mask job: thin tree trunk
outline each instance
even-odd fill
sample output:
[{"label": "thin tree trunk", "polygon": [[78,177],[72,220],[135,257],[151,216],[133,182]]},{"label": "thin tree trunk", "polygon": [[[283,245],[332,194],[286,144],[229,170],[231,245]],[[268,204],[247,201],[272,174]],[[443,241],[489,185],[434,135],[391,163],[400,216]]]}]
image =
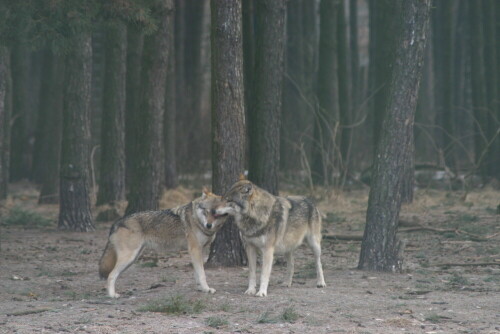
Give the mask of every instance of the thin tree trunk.
[{"label": "thin tree trunk", "polygon": [[75,45],[66,56],[66,66],[65,91],[63,113],[63,127],[60,172],[60,202],[59,221],[58,225],[60,229],[67,229],[75,231],[89,231],[94,230],[92,219],[89,191],[90,183],[89,177],[90,157],[90,107],[92,54],[90,33],[83,32],[75,37]]},{"label": "thin tree trunk", "polygon": [[352,130],[351,132],[352,109],[350,85],[349,68],[349,49],[347,37],[347,25],[345,17],[345,11],[344,0],[341,0],[339,4],[339,8],[337,12],[337,18],[338,62],[338,79],[339,111],[339,118],[341,134],[340,139],[340,153],[341,163],[339,164],[341,168],[340,171],[345,175],[349,172],[350,164],[350,154],[352,137],[351,136]]},{"label": "thin tree trunk", "polygon": [[253,98],[254,104],[251,121],[253,122],[250,141],[249,179],[273,194],[278,195],[278,175],[280,156],[281,99],[282,95],[285,16],[286,9],[284,0],[277,0],[273,1],[259,0],[256,4],[256,16],[257,22],[255,64],[255,76],[253,88]]},{"label": "thin tree trunk", "polygon": [[134,110],[141,115],[136,120],[134,133],[141,136],[134,145],[133,160],[130,177],[130,191],[127,198],[128,204],[125,214],[148,210],[157,210],[162,189],[161,178],[163,164],[162,160],[163,126],[164,108],[170,40],[173,34],[170,21],[173,16],[173,0],[166,0],[157,7],[155,12],[158,16],[160,23],[158,29],[155,33],[144,38],[144,44],[142,65],[141,82],[140,109]]},{"label": "thin tree trunk", "polygon": [[28,144],[26,129],[26,122],[28,110],[28,92],[29,70],[29,54],[28,47],[23,41],[19,41],[12,47],[11,58],[12,94],[12,124],[11,133],[10,166],[10,177],[11,181],[17,181],[28,177],[29,173]]},{"label": "thin tree trunk", "polygon": [[470,49],[471,53],[471,70],[472,92],[473,111],[475,127],[474,133],[475,157],[475,162],[482,177],[486,178],[488,174],[487,166],[481,158],[487,149],[486,144],[486,133],[488,125],[486,116],[487,106],[486,77],[485,59],[484,48],[485,42],[483,24],[483,17],[482,6],[476,4],[469,4],[469,11],[471,19],[470,23],[471,25]]},{"label": "thin tree trunk", "polygon": [[125,122],[125,176],[126,190],[130,191],[132,179],[131,173],[136,158],[135,153],[137,150],[136,146],[142,135],[138,130],[137,123],[140,116],[139,108],[140,102],[141,76],[141,70],[142,66],[141,62],[143,50],[144,37],[142,32],[132,25],[129,25],[127,31],[127,58],[126,81],[126,99]]},{"label": "thin tree trunk", "polygon": [[64,80],[64,57],[56,54],[52,53],[49,77],[44,78],[48,87],[45,98],[40,100],[46,104],[40,106],[44,109],[40,116],[45,118],[43,129],[39,129],[44,132],[42,147],[43,153],[38,164],[43,165],[40,176],[41,188],[39,198],[39,204],[54,204],[59,203],[59,176],[61,149],[62,126],[63,118]]},{"label": "thin tree trunk", "polygon": [[[498,56],[496,46],[497,43],[496,26],[498,19],[495,12],[495,5],[493,0],[483,0],[484,24],[485,51],[486,86],[487,100],[486,123],[486,137],[489,143],[496,136],[500,136],[497,132],[500,127],[500,119],[495,117],[500,111],[499,88],[497,74],[498,76]],[[496,145],[491,145],[486,156],[485,167],[488,172],[488,176],[493,177],[500,177],[500,149],[495,149]],[[500,144],[498,138],[493,143]]]},{"label": "thin tree trunk", "polygon": [[320,7],[320,28],[319,51],[319,63],[317,84],[318,108],[315,119],[313,150],[312,155],[312,176],[315,184],[319,184],[328,185],[330,181],[332,168],[333,150],[334,121],[338,112],[338,94],[337,47],[337,26],[336,22],[339,0],[321,0]]},{"label": "thin tree trunk", "polygon": [[[245,135],[245,123],[243,83],[243,52],[241,19],[242,21],[242,11],[241,2],[228,0],[211,0],[211,25],[212,97],[212,184],[213,192],[217,194],[224,194],[234,182],[238,181],[238,175],[244,171]],[[211,247],[208,263],[213,265],[236,266],[242,265],[246,260],[243,245],[239,235],[239,230],[232,221],[228,221],[217,234],[216,238]]]},{"label": "thin tree trunk", "polygon": [[126,82],[126,26],[122,23],[115,23],[108,27],[106,34],[105,67],[103,97],[103,107],[101,133],[101,155],[99,189],[96,205],[109,204],[124,200],[125,196],[125,104]]},{"label": "thin tree trunk", "polygon": [[[178,183],[177,169],[176,166],[177,161],[176,156],[176,130],[177,96],[176,84],[177,80],[176,71],[176,66],[175,33],[170,42],[170,50],[169,54],[167,78],[166,89],[164,124],[165,158],[164,184],[167,189],[171,189],[177,187]],[[171,31],[174,31],[175,27],[175,21],[178,17],[174,15],[174,18],[171,22]]]},{"label": "thin tree trunk", "polygon": [[349,42],[350,48],[351,80],[351,84],[352,110],[356,111],[359,106],[360,101],[361,97],[359,69],[359,58],[358,33],[358,11],[357,0],[349,0]]},{"label": "thin tree trunk", "polygon": [[0,46],[0,200],[6,199],[8,194],[9,172],[10,141],[11,103],[12,85],[10,73],[10,52],[8,48],[4,46]]},{"label": "thin tree trunk", "polygon": [[402,2],[401,13],[397,12],[393,19],[399,27],[399,36],[395,45],[391,51],[395,54],[392,75],[388,91],[387,109],[377,153],[375,157],[366,221],[358,268],[364,270],[387,271],[395,272],[402,269],[402,253],[404,246],[396,237],[400,209],[402,201],[402,187],[405,169],[408,164],[409,152],[412,152],[414,115],[416,108],[429,20],[430,0],[407,0]]}]

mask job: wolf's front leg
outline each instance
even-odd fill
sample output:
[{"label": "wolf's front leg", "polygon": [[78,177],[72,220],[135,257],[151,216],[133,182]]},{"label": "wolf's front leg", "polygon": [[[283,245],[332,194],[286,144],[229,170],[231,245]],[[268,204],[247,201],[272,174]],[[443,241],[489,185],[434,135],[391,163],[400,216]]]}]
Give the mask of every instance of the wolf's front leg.
[{"label": "wolf's front leg", "polygon": [[245,294],[251,295],[255,295],[256,291],[256,271],[257,253],[257,249],[252,244],[247,242],[245,247],[247,255],[248,264],[249,276],[249,283],[248,288],[245,292]]},{"label": "wolf's front leg", "polygon": [[190,255],[192,263],[195,273],[195,279],[198,285],[198,290],[207,293],[214,293],[217,291],[214,289],[209,287],[207,283],[203,263],[203,250],[200,244],[195,237],[188,236],[188,251]]},{"label": "wolf's front leg", "polygon": [[273,262],[274,248],[272,247],[268,247],[263,250],[263,256],[261,274],[260,287],[258,292],[255,296],[262,297],[267,296],[267,290],[270,276]]}]

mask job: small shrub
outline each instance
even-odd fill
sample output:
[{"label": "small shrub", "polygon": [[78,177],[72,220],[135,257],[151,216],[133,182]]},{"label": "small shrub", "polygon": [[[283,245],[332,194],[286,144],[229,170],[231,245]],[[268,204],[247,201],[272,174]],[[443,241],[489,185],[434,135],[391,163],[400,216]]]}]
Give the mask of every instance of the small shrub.
[{"label": "small shrub", "polygon": [[149,262],[145,262],[141,264],[141,267],[146,268],[157,267],[158,265],[157,266],[157,261],[151,261]]},{"label": "small shrub", "polygon": [[293,306],[291,306],[286,308],[285,308],[282,314],[281,313],[281,318],[283,321],[292,323],[296,321],[300,316],[295,310]]},{"label": "small shrub", "polygon": [[170,298],[164,301],[156,301],[138,309],[139,312],[155,312],[171,314],[185,314],[200,313],[205,307],[204,303],[200,300],[190,301],[186,301],[182,296],[178,295]]},{"label": "small shrub", "polygon": [[228,320],[225,319],[221,317],[217,317],[215,316],[213,317],[208,317],[206,320],[206,324],[210,327],[217,328],[228,325]]},{"label": "small shrub", "polygon": [[272,317],[270,310],[266,311],[259,316],[257,320],[257,323],[262,324],[271,323],[275,323],[277,322],[276,318]]},{"label": "small shrub", "polygon": [[48,226],[52,224],[51,220],[46,218],[39,214],[35,212],[23,209],[19,207],[14,207],[9,211],[9,215],[2,220],[5,225],[13,226],[34,227],[44,227]]}]

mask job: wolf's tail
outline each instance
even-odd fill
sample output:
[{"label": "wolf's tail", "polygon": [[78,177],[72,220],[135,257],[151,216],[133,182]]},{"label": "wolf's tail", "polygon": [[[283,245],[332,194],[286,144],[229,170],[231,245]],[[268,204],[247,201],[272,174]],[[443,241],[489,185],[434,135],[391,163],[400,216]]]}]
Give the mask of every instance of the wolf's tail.
[{"label": "wolf's tail", "polygon": [[109,274],[113,269],[115,266],[117,259],[117,255],[116,250],[113,244],[108,240],[102,256],[99,262],[99,275],[101,279],[107,279]]}]

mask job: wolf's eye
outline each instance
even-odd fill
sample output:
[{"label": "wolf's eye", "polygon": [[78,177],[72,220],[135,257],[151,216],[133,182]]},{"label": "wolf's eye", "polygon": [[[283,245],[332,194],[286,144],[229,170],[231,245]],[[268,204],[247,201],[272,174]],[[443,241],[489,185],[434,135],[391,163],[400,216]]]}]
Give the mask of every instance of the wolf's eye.
[{"label": "wolf's eye", "polygon": [[242,193],[245,193],[246,194],[250,192],[251,188],[250,186],[247,186],[242,189]]}]

